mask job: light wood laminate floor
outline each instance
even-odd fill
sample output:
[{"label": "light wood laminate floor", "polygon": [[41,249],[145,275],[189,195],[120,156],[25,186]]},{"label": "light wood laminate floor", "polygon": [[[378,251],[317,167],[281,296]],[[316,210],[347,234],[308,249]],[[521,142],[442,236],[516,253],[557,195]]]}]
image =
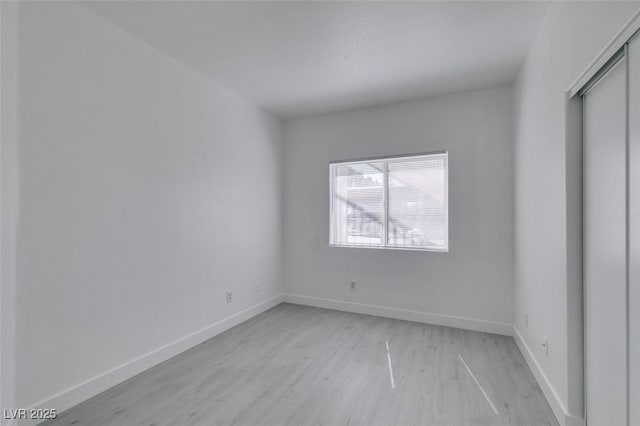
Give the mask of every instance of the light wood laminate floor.
[{"label": "light wood laminate floor", "polygon": [[557,425],[553,414],[512,338],[484,333],[289,304],[282,304],[165,362],[142,373],[63,413],[47,425],[148,425],[443,425]]}]

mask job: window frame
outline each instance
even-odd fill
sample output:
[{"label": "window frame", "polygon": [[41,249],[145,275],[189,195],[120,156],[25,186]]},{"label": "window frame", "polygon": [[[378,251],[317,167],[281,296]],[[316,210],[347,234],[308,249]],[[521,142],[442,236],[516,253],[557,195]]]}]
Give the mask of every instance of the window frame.
[{"label": "window frame", "polygon": [[[329,215],[330,226],[329,228],[330,232],[329,247],[399,250],[448,253],[450,248],[449,233],[449,154],[448,150],[430,152],[396,155],[382,156],[333,161],[329,162],[330,198]],[[436,155],[444,155],[445,163],[444,186],[445,196],[447,207],[447,212],[445,216],[445,223],[446,247],[421,247],[405,245],[388,245],[388,218],[389,206],[388,197],[389,193],[388,182],[388,167],[389,163],[400,162],[409,160],[429,157]],[[336,243],[337,238],[335,225],[336,221],[335,200],[336,196],[334,187],[337,169],[335,166],[342,165],[358,164],[377,161],[383,163],[383,212],[382,235],[382,244],[376,245]]]}]

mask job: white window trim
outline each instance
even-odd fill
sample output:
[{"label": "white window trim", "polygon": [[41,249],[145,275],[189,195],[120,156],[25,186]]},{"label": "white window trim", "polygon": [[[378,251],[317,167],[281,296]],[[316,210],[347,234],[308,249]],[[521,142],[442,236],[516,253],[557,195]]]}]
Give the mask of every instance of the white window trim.
[{"label": "white window trim", "polygon": [[[330,194],[330,237],[329,246],[341,248],[358,248],[384,250],[397,250],[431,252],[449,252],[450,248],[449,227],[449,156],[447,150],[430,152],[376,157],[372,157],[335,161],[329,162]],[[444,187],[447,204],[447,214],[445,217],[445,232],[447,236],[447,243],[446,247],[424,247],[393,245],[388,245],[388,234],[387,229],[388,223],[388,163],[399,162],[409,159],[417,159],[441,154],[445,154],[445,161],[446,169]],[[334,174],[336,169],[332,166],[355,164],[382,160],[384,169],[383,174],[383,201],[384,205],[383,214],[383,243],[379,245],[353,244],[337,243],[333,242],[337,239],[335,225],[335,197],[334,184],[335,178]]]}]

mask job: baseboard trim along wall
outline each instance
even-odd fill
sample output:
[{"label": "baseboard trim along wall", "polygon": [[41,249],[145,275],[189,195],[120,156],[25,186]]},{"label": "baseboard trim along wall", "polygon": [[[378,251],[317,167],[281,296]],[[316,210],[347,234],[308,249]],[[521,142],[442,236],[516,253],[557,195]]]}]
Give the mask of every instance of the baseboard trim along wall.
[{"label": "baseboard trim along wall", "polygon": [[444,326],[503,335],[511,336],[513,332],[513,326],[510,324],[462,317],[416,311],[404,309],[373,305],[330,299],[298,295],[290,294],[284,294],[284,301],[290,303],[364,314]]},{"label": "baseboard trim along wall", "polygon": [[[236,313],[213,324],[150,352],[52,396],[32,406],[31,408],[56,408],[59,413],[104,391],[140,373],[225,331],[251,318],[276,306],[284,301],[283,295],[277,295],[242,311]],[[32,422],[20,420],[20,426],[35,425],[37,421]]]},{"label": "baseboard trim along wall", "polygon": [[540,366],[532,352],[517,327],[513,325],[513,337],[524,358],[537,381],[552,409],[557,419],[561,426],[584,426],[585,422],[582,418],[569,414],[565,405],[559,397],[555,389]]}]

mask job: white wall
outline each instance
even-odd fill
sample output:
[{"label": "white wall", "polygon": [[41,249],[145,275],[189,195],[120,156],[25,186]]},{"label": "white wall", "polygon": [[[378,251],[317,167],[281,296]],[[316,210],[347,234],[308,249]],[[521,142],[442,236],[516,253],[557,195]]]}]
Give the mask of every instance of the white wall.
[{"label": "white wall", "polygon": [[[1,75],[0,84],[1,101],[0,108],[0,162],[0,206],[1,217],[0,226],[0,251],[1,255],[0,274],[0,408],[15,407],[15,303],[16,281],[16,235],[17,209],[17,141],[18,130],[17,101],[17,3],[0,1],[0,26],[1,32],[0,41]],[[5,418],[0,418],[0,424],[6,424]]]},{"label": "white wall", "polygon": [[[74,3],[24,3],[19,9],[19,108],[20,116],[19,175],[20,213],[18,229],[17,357],[17,407],[30,406],[167,345],[281,293],[282,239],[282,126],[278,120]],[[225,290],[233,290],[233,304],[225,304]],[[69,401],[88,396],[79,392]]]},{"label": "white wall", "polygon": [[[639,2],[553,2],[515,84],[515,221],[516,277],[514,322],[518,331],[521,346],[532,358],[533,369],[562,424],[576,422],[582,417],[582,298],[580,278],[580,186],[579,174],[581,157],[575,143],[575,131],[566,122],[575,122],[576,105],[568,102],[566,91],[580,73],[640,6]],[[547,358],[542,342],[543,336],[550,338],[550,352]],[[528,329],[524,319],[527,312],[529,317]]]},{"label": "white wall", "polygon": [[[289,121],[285,125],[285,284],[287,293],[307,297],[291,299],[306,303],[316,303],[318,298],[367,304],[498,323],[511,324],[513,292],[513,193],[511,88],[497,88],[413,102]],[[329,162],[335,160],[436,151],[449,150],[450,249],[448,253],[329,247]],[[428,316],[430,321],[451,323],[452,318]],[[460,326],[473,327],[474,321],[453,322]],[[357,292],[349,291],[349,281],[357,281]],[[357,306],[331,303],[333,307],[357,308]],[[478,328],[492,328],[487,323]]]}]

